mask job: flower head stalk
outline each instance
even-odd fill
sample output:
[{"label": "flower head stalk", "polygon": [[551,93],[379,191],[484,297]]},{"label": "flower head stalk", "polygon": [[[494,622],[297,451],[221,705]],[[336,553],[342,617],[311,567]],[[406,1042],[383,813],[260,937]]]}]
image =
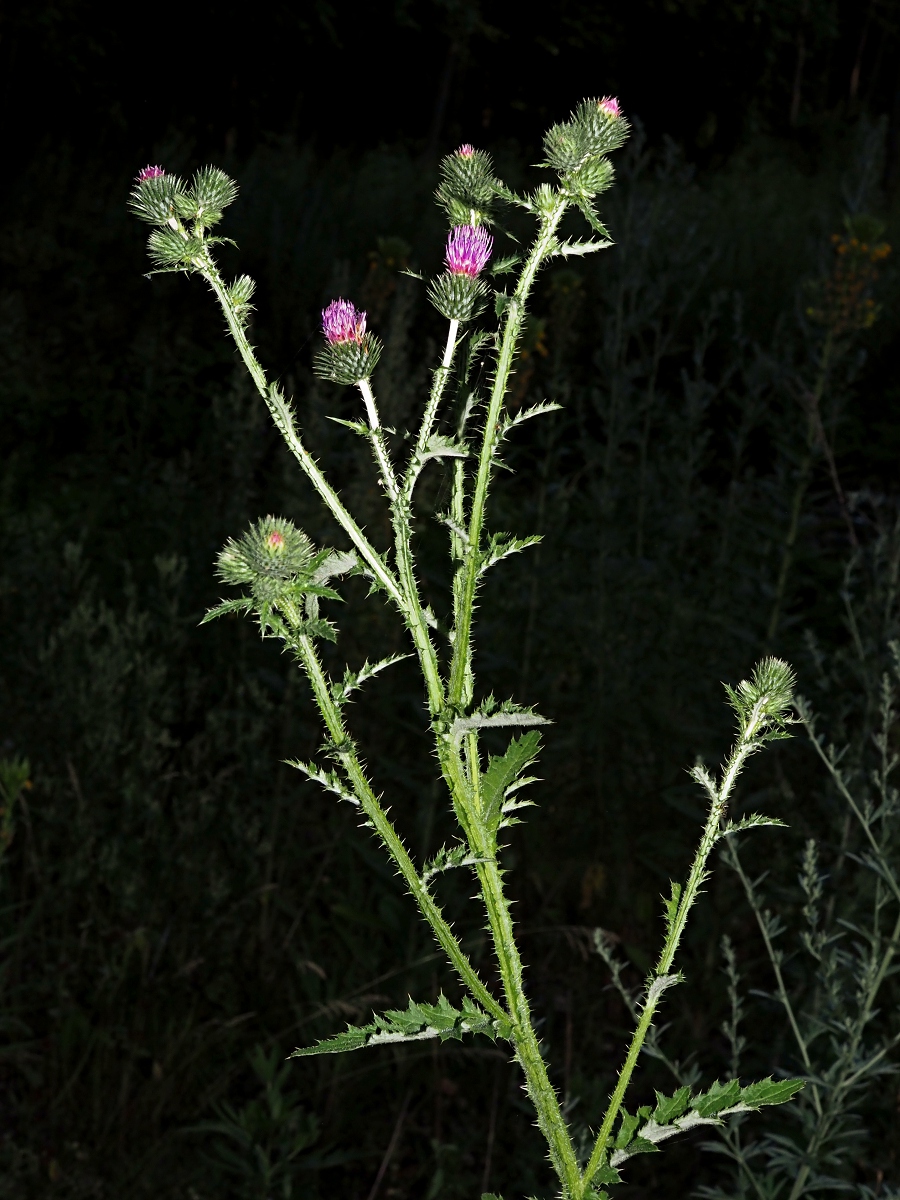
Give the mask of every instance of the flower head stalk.
[{"label": "flower head stalk", "polygon": [[493,238],[484,226],[460,225],[453,228],[448,238],[445,254],[445,263],[451,275],[464,275],[474,278],[481,272],[492,254]]}]

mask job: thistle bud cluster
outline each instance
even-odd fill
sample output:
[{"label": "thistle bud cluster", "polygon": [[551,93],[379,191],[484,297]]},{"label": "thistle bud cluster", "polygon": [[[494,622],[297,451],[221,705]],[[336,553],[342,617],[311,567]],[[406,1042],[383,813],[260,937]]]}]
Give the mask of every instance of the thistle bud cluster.
[{"label": "thistle bud cluster", "polygon": [[464,323],[474,318],[484,309],[488,288],[479,276],[489,260],[493,246],[493,239],[484,226],[458,225],[449,234],[445,251],[445,273],[431,282],[429,289],[429,298],[441,314],[449,319]]},{"label": "thistle bud cluster", "polygon": [[148,244],[150,256],[158,271],[190,269],[203,252],[205,231],[221,221],[225,209],[237,197],[237,186],[222,170],[209,166],[198,169],[189,185],[158,166],[147,166],[136,175],[128,206],[138,218],[157,228],[151,233]]},{"label": "thistle bud cluster", "polygon": [[600,99],[590,99],[580,102],[568,121],[551,126],[544,138],[546,164],[566,177],[580,171],[622,145],[627,138],[630,127],[623,115],[618,100],[612,97],[604,97]]},{"label": "thistle bud cluster", "polygon": [[465,144],[443,159],[440,166],[441,182],[435,194],[439,202],[445,208],[452,226],[490,224],[493,218],[493,210],[498,194],[498,184],[493,172],[491,158],[488,153],[475,149],[469,144]]},{"label": "thistle bud cluster", "polygon": [[322,311],[322,330],[327,343],[314,357],[314,370],[319,377],[335,383],[353,385],[369,378],[377,365],[382,349],[379,339],[366,330],[366,312],[357,309],[350,301],[337,298]]}]

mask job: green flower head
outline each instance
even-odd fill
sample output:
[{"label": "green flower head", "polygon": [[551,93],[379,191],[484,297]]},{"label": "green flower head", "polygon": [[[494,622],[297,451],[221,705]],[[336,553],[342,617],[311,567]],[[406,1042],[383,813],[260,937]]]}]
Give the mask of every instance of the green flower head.
[{"label": "green flower head", "polygon": [[250,585],[254,599],[270,605],[286,594],[302,590],[302,582],[308,579],[314,567],[314,548],[308,537],[285,519],[269,515],[257,522],[237,540],[229,539],[217,559],[217,572],[222,581],[234,585]]}]

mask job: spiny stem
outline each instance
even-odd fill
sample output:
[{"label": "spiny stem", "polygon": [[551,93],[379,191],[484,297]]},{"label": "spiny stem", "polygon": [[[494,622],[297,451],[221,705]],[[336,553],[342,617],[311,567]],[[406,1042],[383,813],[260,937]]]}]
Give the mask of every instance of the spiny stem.
[{"label": "spiny stem", "polygon": [[760,702],[750,716],[737,743],[729,756],[719,788],[710,783],[710,806],[705,826],[675,916],[670,922],[665,941],[656,967],[650,980],[643,1008],[608,1106],[582,1181],[587,1185],[604,1162],[611,1133],[640,1053],[652,1023],[653,1017],[671,976],[670,972],[690,912],[706,875],[706,863],[721,833],[721,825],[733,786],[747,758],[757,746],[756,739],[764,719]]},{"label": "spiny stem", "polygon": [[509,904],[504,890],[494,842],[485,828],[476,798],[479,794],[477,738],[470,734],[468,759],[471,778],[467,780],[459,750],[446,741],[439,745],[442,763],[458,807],[466,811],[465,825],[473,855],[478,861],[476,869],[487,913],[512,1027],[516,1055],[525,1076],[527,1090],[537,1112],[539,1126],[548,1144],[554,1168],[570,1197],[581,1200],[582,1182],[571,1138],[563,1118],[557,1094],[550,1081],[535,1032],[524,987],[522,962],[515,938]]},{"label": "spiny stem", "polygon": [[287,404],[276,405],[266,375],[246,337],[214,261],[208,254],[198,268],[218,299],[237,348],[255,384],[293,455],[338,522],[346,532],[375,578],[401,610],[405,611],[404,598],[397,581],[378,553],[365,536],[321,471],[297,433]]},{"label": "spiny stem", "polygon": [[551,210],[543,216],[538,234],[509,303],[483,435],[469,524],[465,563],[454,615],[454,648],[449,689],[449,702],[458,706],[463,700],[471,656],[471,630],[479,563],[482,530],[496,443],[496,434],[519,336],[524,319],[527,299],[539,268],[553,248],[556,230],[568,204],[567,198],[558,195]]},{"label": "spiny stem", "polygon": [[444,687],[440,675],[437,657],[425,617],[415,571],[411,540],[412,534],[410,505],[406,493],[400,490],[388,453],[383,431],[378,422],[377,405],[368,379],[362,379],[358,385],[369,414],[371,440],[390,504],[396,561],[405,602],[405,614],[426,682],[430,710],[433,717],[442,710],[444,703]]},{"label": "spiny stem", "polygon": [[313,643],[307,635],[298,635],[292,641],[308,677],[318,706],[338,757],[364,812],[397,865],[409,890],[432,929],[439,944],[476,1000],[496,1019],[509,1020],[502,1007],[494,998],[481,980],[423,882],[395,828],[373,792],[352,740],[347,733],[341,714],[334,700]]}]

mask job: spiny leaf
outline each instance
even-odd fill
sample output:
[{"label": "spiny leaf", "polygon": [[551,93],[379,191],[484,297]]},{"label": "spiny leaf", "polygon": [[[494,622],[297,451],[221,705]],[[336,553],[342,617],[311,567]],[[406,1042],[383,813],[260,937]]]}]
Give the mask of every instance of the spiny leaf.
[{"label": "spiny leaf", "polygon": [[735,1104],[739,1101],[741,1094],[741,1086],[738,1080],[734,1079],[722,1084],[717,1081],[707,1091],[694,1099],[693,1108],[700,1117],[713,1117],[722,1110]]},{"label": "spiny leaf", "polygon": [[496,1037],[508,1038],[512,1032],[508,1022],[490,1018],[468,998],[464,998],[461,1011],[453,1008],[442,993],[436,1005],[415,1002],[410,999],[407,1010],[389,1010],[383,1016],[376,1015],[372,1023],[358,1027],[350,1026],[342,1033],[332,1038],[319,1041],[314,1046],[296,1049],[290,1057],[300,1057],[325,1053],[341,1053],[369,1046],[438,1038],[442,1041],[461,1040],[464,1033],[481,1033],[496,1041]]},{"label": "spiny leaf", "polygon": [[464,458],[469,456],[469,451],[467,447],[459,442],[445,435],[433,434],[428,438],[425,448],[416,456],[421,464],[432,458],[449,457]]},{"label": "spiny leaf", "polygon": [[202,625],[230,612],[248,612],[253,610],[253,601],[247,597],[240,598],[222,602],[207,611],[200,623]]},{"label": "spiny leaf", "polygon": [[625,1148],[631,1141],[640,1122],[640,1116],[636,1114],[631,1116],[624,1107],[621,1111],[621,1120],[619,1132],[615,1140],[614,1144],[616,1148]]},{"label": "spiny leaf", "polygon": [[501,441],[515,427],[534,417],[555,411],[561,410],[562,406],[555,402],[549,401],[544,401],[509,415],[505,416],[498,426],[497,442]]},{"label": "spiny leaf", "polygon": [[326,771],[314,763],[306,763],[301,760],[285,760],[286,764],[299,770],[311,780],[317,782],[328,791],[333,793],[357,807],[360,805],[360,801],[343,782],[338,774],[332,770]]},{"label": "spiny leaf", "polygon": [[660,1125],[667,1125],[684,1113],[691,1101],[691,1088],[682,1086],[672,1097],[667,1097],[656,1091],[657,1104],[653,1114],[653,1119]]},{"label": "spiny leaf", "polygon": [[408,654],[396,654],[387,657],[373,664],[366,661],[358,672],[352,672],[347,668],[341,684],[332,684],[332,695],[336,702],[340,704],[346,701],[348,697],[366,681],[390,666],[412,656]]},{"label": "spiny leaf", "polygon": [[426,863],[422,870],[421,877],[423,883],[427,886],[431,879],[444,871],[460,867],[474,865],[487,860],[474,856],[466,845],[460,844],[449,849],[442,847],[434,857]]},{"label": "spiny leaf", "polygon": [[682,891],[682,884],[670,880],[671,895],[669,900],[664,900],[666,915],[667,933],[671,933],[677,914]]},{"label": "spiny leaf", "polygon": [[752,814],[737,821],[730,820],[718,831],[717,840],[743,830],[755,827],[770,826],[786,827],[786,823],[779,819],[767,817],[759,814]]},{"label": "spiny leaf", "polygon": [[501,534],[494,534],[491,538],[488,547],[482,554],[478,572],[479,576],[483,575],[489,568],[503,559],[520,552],[542,541],[542,535],[532,535],[523,539]]},{"label": "spiny leaf", "polygon": [[610,247],[614,243],[609,240],[603,240],[597,241],[593,240],[586,242],[561,243],[555,253],[564,257],[573,256],[583,256]]},{"label": "spiny leaf", "polygon": [[748,1085],[740,1090],[740,1103],[745,1109],[755,1110],[764,1105],[773,1105],[785,1103],[791,1099],[805,1086],[805,1081],[797,1078],[774,1081],[769,1077],[756,1083]]},{"label": "spiny leaf", "polygon": [[549,720],[535,713],[530,709],[515,705],[511,702],[505,702],[498,710],[485,712],[485,707],[467,717],[456,718],[450,728],[449,732],[454,741],[458,744],[468,731],[480,728],[492,728],[510,726],[531,726],[549,724]]},{"label": "spiny leaf", "polygon": [[500,820],[503,803],[510,788],[535,760],[539,752],[541,739],[538,731],[534,730],[513,739],[503,756],[491,756],[488,767],[482,778],[481,784],[484,819],[486,827],[495,833]]},{"label": "spiny leaf", "polygon": [[647,1152],[647,1146],[655,1148],[656,1144],[678,1134],[702,1126],[720,1126],[722,1118],[739,1112],[756,1111],[764,1105],[786,1103],[805,1085],[805,1081],[797,1079],[777,1081],[768,1078],[741,1088],[738,1080],[714,1083],[706,1092],[693,1097],[689,1087],[680,1088],[671,1098],[656,1092],[657,1104],[651,1115],[649,1109],[640,1109],[635,1119],[623,1112],[623,1122],[615,1142],[615,1149],[609,1160],[612,1167],[617,1167],[635,1154]]}]

